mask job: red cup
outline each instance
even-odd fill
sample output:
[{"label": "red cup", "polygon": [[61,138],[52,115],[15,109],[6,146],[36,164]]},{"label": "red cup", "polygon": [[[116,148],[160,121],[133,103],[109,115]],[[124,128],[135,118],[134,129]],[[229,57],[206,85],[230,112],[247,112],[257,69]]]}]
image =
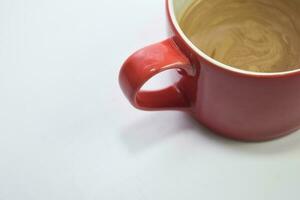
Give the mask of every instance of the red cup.
[{"label": "red cup", "polygon": [[[177,110],[187,112],[194,116],[198,121],[215,132],[227,137],[239,140],[248,141],[266,141],[284,136],[300,128],[300,70],[291,71],[279,73],[259,73],[246,71],[234,68],[221,63],[209,57],[191,43],[180,28],[177,20],[185,9],[194,1],[188,0],[167,0],[167,14],[172,34],[169,39],[142,49],[130,56],[123,66],[120,72],[119,82],[124,93],[133,106],[139,109],[152,111],[157,110]],[[140,91],[141,87],[151,78],[161,72],[169,69],[177,69],[180,79],[177,83],[168,88],[157,91]]]}]

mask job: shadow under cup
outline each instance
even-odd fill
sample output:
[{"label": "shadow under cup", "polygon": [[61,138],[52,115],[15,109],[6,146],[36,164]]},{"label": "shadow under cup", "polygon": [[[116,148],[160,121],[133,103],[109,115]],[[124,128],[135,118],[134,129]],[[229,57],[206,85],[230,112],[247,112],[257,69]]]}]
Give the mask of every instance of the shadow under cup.
[{"label": "shadow under cup", "polygon": [[[229,138],[246,141],[266,141],[287,135],[300,128],[300,70],[271,73],[254,72],[232,67],[224,64],[210,57],[196,47],[188,38],[179,25],[178,19],[183,16],[186,10],[194,1],[190,0],[167,0],[167,14],[171,34],[169,38],[161,42],[144,47],[133,54],[126,60],[122,66],[119,77],[119,82],[122,90],[131,104],[138,109],[149,111],[155,111],[172,110],[185,112],[193,116],[196,120],[216,133]],[[180,77],[179,81],[169,87],[153,91],[146,91],[142,90],[143,85],[154,76],[166,70],[176,70]]]}]

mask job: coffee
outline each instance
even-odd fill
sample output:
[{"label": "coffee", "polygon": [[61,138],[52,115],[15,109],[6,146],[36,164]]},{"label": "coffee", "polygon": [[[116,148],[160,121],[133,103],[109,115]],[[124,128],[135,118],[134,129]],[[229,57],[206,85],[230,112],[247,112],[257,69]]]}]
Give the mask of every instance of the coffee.
[{"label": "coffee", "polygon": [[239,69],[258,72],[280,72],[292,70],[300,68],[300,0],[197,0],[186,11],[180,20],[180,25],[184,32],[195,45],[209,56],[223,63]]}]

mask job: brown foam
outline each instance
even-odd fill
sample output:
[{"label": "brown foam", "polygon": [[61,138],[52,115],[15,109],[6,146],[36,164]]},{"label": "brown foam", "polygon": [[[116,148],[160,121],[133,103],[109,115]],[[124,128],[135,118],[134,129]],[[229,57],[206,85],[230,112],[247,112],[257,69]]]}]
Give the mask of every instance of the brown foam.
[{"label": "brown foam", "polygon": [[241,69],[259,72],[279,72],[291,70],[299,68],[300,60],[300,1],[296,0],[203,0],[201,1],[196,1],[186,12],[180,21],[180,25],[185,33],[197,47],[213,58],[225,64]]}]

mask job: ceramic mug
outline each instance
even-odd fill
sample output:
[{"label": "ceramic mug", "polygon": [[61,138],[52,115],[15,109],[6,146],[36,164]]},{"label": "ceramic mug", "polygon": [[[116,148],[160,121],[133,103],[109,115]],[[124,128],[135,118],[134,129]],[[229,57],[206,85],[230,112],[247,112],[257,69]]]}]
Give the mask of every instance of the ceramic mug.
[{"label": "ceramic mug", "polygon": [[[288,134],[300,128],[300,70],[277,73],[258,73],[241,70],[221,63],[209,57],[194,45],[185,35],[179,26],[178,21],[185,10],[195,0],[166,0],[167,14],[171,32],[170,38],[142,49],[131,55],[121,68],[119,80],[121,88],[133,106],[143,110],[177,110],[187,112],[194,116],[198,121],[215,132],[230,138],[246,141],[262,141],[274,139]],[[140,91],[143,84],[158,73],[175,68],[180,76],[180,80],[168,88],[157,91]]]}]

